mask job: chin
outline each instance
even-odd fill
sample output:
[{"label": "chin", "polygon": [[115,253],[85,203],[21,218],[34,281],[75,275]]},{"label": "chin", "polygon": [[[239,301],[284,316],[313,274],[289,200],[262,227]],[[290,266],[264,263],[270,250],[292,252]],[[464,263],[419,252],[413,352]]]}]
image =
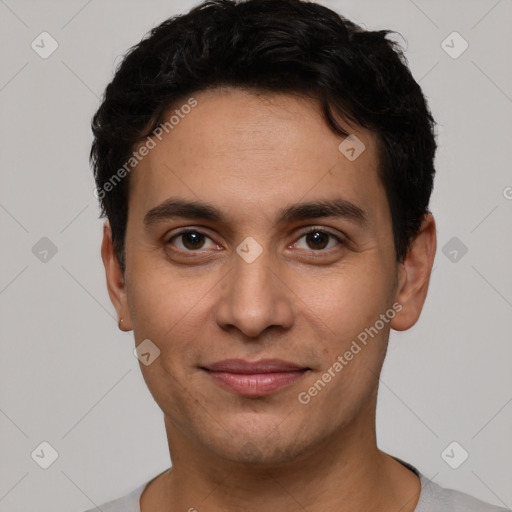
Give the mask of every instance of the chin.
[{"label": "chin", "polygon": [[223,443],[211,448],[220,456],[226,460],[234,463],[264,468],[264,467],[281,465],[295,460],[302,455],[304,451],[307,451],[308,443],[299,441],[294,433],[286,433],[280,432],[279,435],[269,435],[266,431],[259,434],[253,433],[247,434],[243,437],[239,434],[236,438],[232,437],[223,441]]},{"label": "chin", "polygon": [[268,446],[262,447],[251,441],[241,446],[238,451],[234,452],[230,449],[230,453],[223,455],[226,459],[239,464],[262,468],[272,466],[272,467],[290,462],[297,458],[298,455],[296,447],[272,447]]}]

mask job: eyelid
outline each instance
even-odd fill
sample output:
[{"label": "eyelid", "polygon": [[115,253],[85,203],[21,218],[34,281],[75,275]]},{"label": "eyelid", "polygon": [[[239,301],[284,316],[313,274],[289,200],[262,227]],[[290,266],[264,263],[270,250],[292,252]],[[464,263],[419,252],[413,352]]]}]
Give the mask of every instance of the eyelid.
[{"label": "eyelid", "polygon": [[[164,235],[164,239],[169,240],[177,236],[191,232],[196,232],[205,236],[209,236],[203,227],[189,226],[179,227],[175,228],[168,232]],[[171,236],[170,233],[174,233]]]},{"label": "eyelid", "polygon": [[341,233],[330,228],[323,226],[319,225],[317,226],[311,226],[306,229],[307,230],[302,232],[302,235],[317,231],[329,234],[333,236],[337,237],[341,239],[343,236]]}]

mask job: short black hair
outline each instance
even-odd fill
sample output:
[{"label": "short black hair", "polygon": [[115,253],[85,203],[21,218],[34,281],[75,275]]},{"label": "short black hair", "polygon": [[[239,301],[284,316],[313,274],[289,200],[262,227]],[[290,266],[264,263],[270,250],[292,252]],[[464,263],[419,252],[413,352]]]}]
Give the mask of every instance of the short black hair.
[{"label": "short black hair", "polygon": [[397,261],[403,261],[411,242],[417,235],[428,208],[435,173],[434,162],[436,148],[435,123],[420,87],[411,74],[401,46],[389,37],[390,30],[371,31],[364,29],[324,6],[303,0],[207,0],[185,14],[171,17],[153,29],[136,45],[127,52],[106,89],[101,104],[92,121],[93,141],[90,158],[94,171],[101,212],[110,222],[116,256],[124,272],[125,267],[124,244],[128,213],[129,176],[126,165],[135,146],[154,132],[169,108],[199,92],[224,86],[259,92],[300,94],[318,100],[325,120],[332,131],[340,135],[348,135],[337,120],[339,118],[375,132],[378,145],[379,173],[389,203]]}]

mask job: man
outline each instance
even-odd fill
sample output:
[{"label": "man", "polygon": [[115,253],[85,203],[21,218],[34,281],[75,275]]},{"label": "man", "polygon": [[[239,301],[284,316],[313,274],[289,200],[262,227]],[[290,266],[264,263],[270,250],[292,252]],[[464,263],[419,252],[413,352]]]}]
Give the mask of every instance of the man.
[{"label": "man", "polygon": [[172,467],[124,497],[101,506],[102,511],[341,511],[379,510],[383,512],[492,511],[503,510],[456,491],[441,488],[409,464],[377,449],[375,415],[379,378],[391,329],[407,330],[417,322],[426,297],[436,246],[435,221],[427,208],[433,184],[435,151],[434,120],[399,48],[387,38],[387,31],[367,32],[323,6],[298,0],[214,0],[161,24],[127,54],[109,87],[93,122],[94,141],[91,155],[105,223],[102,251],[109,293],[124,331],[133,330],[144,379],[164,415]]}]

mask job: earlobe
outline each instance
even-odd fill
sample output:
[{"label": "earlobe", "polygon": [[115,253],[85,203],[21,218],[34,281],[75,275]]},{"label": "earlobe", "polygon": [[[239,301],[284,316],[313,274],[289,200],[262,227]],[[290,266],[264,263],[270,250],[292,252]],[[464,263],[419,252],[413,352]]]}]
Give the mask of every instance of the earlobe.
[{"label": "earlobe", "polygon": [[107,220],[104,225],[103,232],[103,239],[101,249],[101,255],[105,269],[108,292],[112,303],[116,310],[118,317],[118,325],[119,329],[126,332],[132,330],[131,320],[127,302],[125,279],[115,253],[114,246],[112,239],[112,233],[110,225]]},{"label": "earlobe", "polygon": [[402,309],[391,322],[391,328],[401,331],[411,328],[419,319],[427,294],[436,248],[436,229],[434,217],[430,213],[425,215],[417,237],[412,241],[406,257],[398,270],[398,284],[395,300],[401,304]]}]

